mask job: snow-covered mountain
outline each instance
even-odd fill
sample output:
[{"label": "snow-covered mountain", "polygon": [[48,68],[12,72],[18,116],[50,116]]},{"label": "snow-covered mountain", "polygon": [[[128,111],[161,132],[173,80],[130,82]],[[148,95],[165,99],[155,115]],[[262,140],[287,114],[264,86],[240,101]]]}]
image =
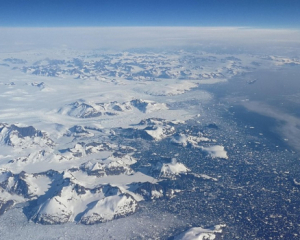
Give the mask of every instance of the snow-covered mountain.
[{"label": "snow-covered mountain", "polygon": [[[181,157],[177,159],[170,152],[170,157],[160,156],[159,148],[168,146],[179,152],[185,149],[191,149],[206,157],[217,158],[227,158],[227,152],[206,134],[200,131],[193,132],[187,129],[187,123],[195,118],[195,113],[177,106],[177,101],[184,103],[184,99],[180,95],[190,92],[205,81],[212,83],[225,81],[227,77],[235,75],[239,70],[234,59],[219,60],[217,68],[211,64],[217,59],[206,58],[197,59],[183,52],[183,57],[174,56],[172,62],[162,55],[152,54],[146,56],[137,54],[119,55],[91,55],[87,57],[71,56],[64,59],[47,57],[43,58],[38,55],[30,55],[29,59],[6,57],[0,67],[22,77],[0,79],[0,93],[6,100],[1,104],[0,145],[0,215],[12,209],[20,207],[28,220],[41,224],[60,224],[70,222],[93,224],[104,222],[134,214],[142,201],[152,202],[173,199],[191,189],[184,189],[180,182],[204,180],[217,183],[218,179],[204,174],[195,173]],[[210,98],[209,94],[201,92],[200,100],[206,101]],[[195,95],[191,94],[186,101],[194,101]],[[197,66],[199,62],[208,66]],[[150,151],[149,155],[145,155],[144,151]]]},{"label": "snow-covered mountain", "polygon": [[128,215],[133,213],[136,211],[138,204],[130,195],[122,193],[117,187],[113,187],[109,185],[105,185],[97,188],[91,189],[86,188],[77,184],[73,184],[71,181],[65,180],[62,188],[55,195],[39,205],[36,212],[32,218],[35,222],[46,224],[55,224],[75,221],[87,224],[91,224],[103,222]]},{"label": "snow-covered mountain", "polygon": [[53,147],[54,143],[47,135],[46,133],[36,129],[32,126],[19,126],[15,124],[10,124],[12,125],[1,123],[0,124],[0,144],[2,145],[6,145],[14,147],[28,148],[34,145]]},{"label": "snow-covered mountain", "polygon": [[191,228],[188,230],[174,237],[174,240],[213,240],[217,238],[215,237],[224,231],[221,229],[227,226],[224,224],[221,225],[217,225],[212,228],[207,229],[205,228],[197,227]]},{"label": "snow-covered mountain", "polygon": [[88,103],[77,101],[66,106],[60,109],[59,109],[58,113],[75,117],[84,118],[90,118],[102,116],[111,116],[118,115],[124,112],[133,111],[133,109],[136,109],[143,113],[149,113],[155,111],[164,110],[168,109],[167,108],[166,104],[162,103],[157,103],[153,101],[137,99],[135,99],[128,102],[119,103],[115,101],[107,103]]}]

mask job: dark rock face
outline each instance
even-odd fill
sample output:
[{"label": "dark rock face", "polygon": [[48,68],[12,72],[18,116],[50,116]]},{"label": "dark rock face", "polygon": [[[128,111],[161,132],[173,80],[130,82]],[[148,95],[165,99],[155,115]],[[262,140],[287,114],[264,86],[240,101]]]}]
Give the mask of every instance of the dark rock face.
[{"label": "dark rock face", "polygon": [[[156,122],[166,123],[166,121],[164,119],[160,118],[147,118],[149,119],[145,119],[141,120],[139,124],[137,125],[148,125],[152,126],[155,125]],[[173,123],[169,123],[169,125],[173,126],[174,125]]]},{"label": "dark rock face", "polygon": [[131,139],[136,139],[141,138],[147,140],[153,140],[154,138],[144,131],[144,130],[132,128],[125,128],[127,129],[122,129],[122,131],[121,132],[124,137]]},{"label": "dark rock face", "polygon": [[75,157],[80,157],[84,155],[84,154],[88,155],[96,152],[107,151],[113,150],[112,149],[112,145],[111,147],[108,143],[102,142],[104,143],[93,142],[85,144],[84,142],[79,142],[72,148],[60,149],[59,152],[63,154],[68,153],[73,153],[71,154]]},{"label": "dark rock face", "polygon": [[36,130],[35,128],[31,126],[25,127],[19,127],[15,125],[11,125],[11,130],[16,130],[18,133],[19,137],[43,137],[43,135],[41,131],[40,130]]},{"label": "dark rock face", "polygon": [[74,135],[75,136],[80,136],[90,134],[90,132],[85,129],[85,128],[81,126],[76,125],[70,128],[68,134],[67,132],[66,136],[70,136]]},{"label": "dark rock face", "polygon": [[97,117],[102,115],[102,113],[97,111],[95,108],[88,104],[84,103],[74,102],[76,103],[71,104],[73,109],[80,109],[81,111],[81,113],[76,117],[83,118],[88,118]]},{"label": "dark rock face", "polygon": [[8,210],[14,205],[14,201],[12,200],[5,201],[1,200],[0,201],[0,216],[6,212]]},{"label": "dark rock face", "polygon": [[118,166],[120,167],[113,167],[107,168],[105,169],[106,175],[119,175],[124,173],[128,170],[123,166]]},{"label": "dark rock face", "polygon": [[119,163],[117,163],[117,164],[113,162],[111,163],[106,164],[102,163],[96,163],[91,165],[86,163],[85,163],[80,166],[80,170],[85,172],[88,174],[86,175],[93,176],[102,177],[112,175],[129,174],[133,172],[133,171],[128,165]]},{"label": "dark rock face", "polygon": [[135,99],[135,100],[130,101],[131,105],[132,105],[138,109],[142,112],[146,112],[146,108],[148,104],[148,103],[145,102],[139,99]]}]

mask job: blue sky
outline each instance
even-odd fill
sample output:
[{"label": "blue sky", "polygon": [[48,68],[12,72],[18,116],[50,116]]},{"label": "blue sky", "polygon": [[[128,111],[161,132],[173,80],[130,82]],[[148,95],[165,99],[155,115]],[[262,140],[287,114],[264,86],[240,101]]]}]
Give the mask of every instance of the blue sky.
[{"label": "blue sky", "polygon": [[11,27],[43,27],[96,26],[233,26],[252,27],[275,28],[300,28],[300,0],[190,0],[186,0],[182,1],[174,0],[78,0],[0,0],[0,26]]}]

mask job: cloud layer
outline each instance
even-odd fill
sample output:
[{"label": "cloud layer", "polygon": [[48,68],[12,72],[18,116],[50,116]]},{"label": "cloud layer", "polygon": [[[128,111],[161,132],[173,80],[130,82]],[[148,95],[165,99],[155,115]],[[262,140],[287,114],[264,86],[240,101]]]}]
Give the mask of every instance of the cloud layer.
[{"label": "cloud layer", "polygon": [[300,30],[276,29],[259,29],[228,27],[217,27],[213,28],[209,27],[107,27],[93,28],[87,27],[85,28],[0,28],[0,44],[2,51],[17,51],[31,49],[41,48],[62,47],[76,49],[97,49],[104,48],[121,49],[151,47],[182,47],[186,46],[191,47],[212,47],[221,45],[226,46],[231,46],[235,48],[242,47],[248,47],[267,46],[277,48],[281,46],[286,47],[299,46],[300,42]]}]

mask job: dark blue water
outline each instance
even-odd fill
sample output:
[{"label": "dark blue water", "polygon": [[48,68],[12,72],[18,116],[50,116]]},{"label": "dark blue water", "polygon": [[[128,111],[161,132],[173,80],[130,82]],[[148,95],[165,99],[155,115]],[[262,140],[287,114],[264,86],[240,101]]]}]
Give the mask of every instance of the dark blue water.
[{"label": "dark blue water", "polygon": [[[214,96],[217,102],[223,104],[228,108],[228,112],[233,116],[240,125],[251,126],[255,129],[253,132],[257,131],[268,137],[270,141],[284,148],[289,147],[295,150],[300,149],[296,146],[298,141],[294,139],[293,143],[285,141],[288,135],[281,131],[290,117],[300,121],[300,67],[296,66],[289,66],[273,70],[266,69],[240,75],[235,77],[227,82],[209,86],[201,86],[201,88],[211,92]],[[277,117],[273,114],[269,114],[267,110],[276,113]],[[250,111],[246,106],[252,106]],[[282,116],[287,116],[286,121]],[[297,135],[292,137],[297,139]],[[298,136],[299,140],[300,143],[300,136]]]}]

